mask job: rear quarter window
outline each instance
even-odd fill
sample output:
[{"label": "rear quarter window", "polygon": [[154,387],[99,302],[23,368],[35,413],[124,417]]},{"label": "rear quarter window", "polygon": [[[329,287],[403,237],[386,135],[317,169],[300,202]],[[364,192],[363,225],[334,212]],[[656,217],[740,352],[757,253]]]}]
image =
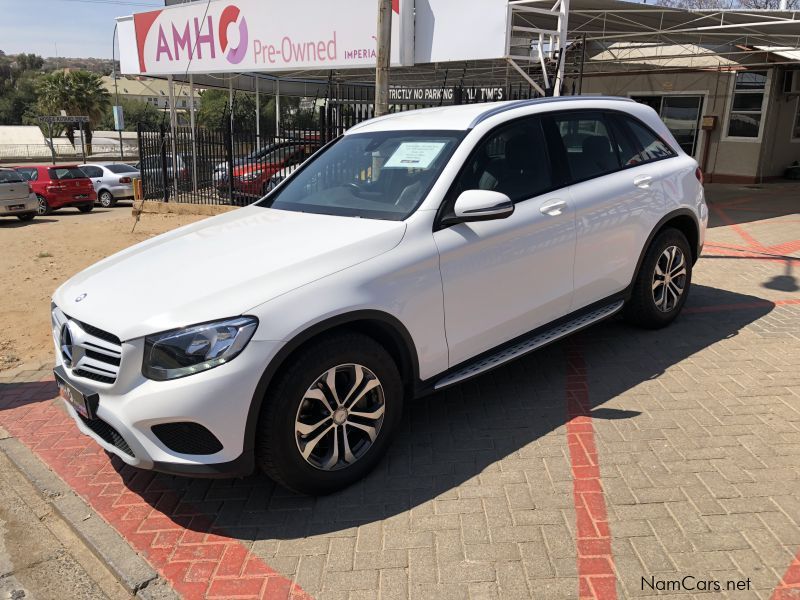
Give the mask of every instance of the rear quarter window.
[{"label": "rear quarter window", "polygon": [[0,183],[24,183],[24,179],[23,176],[15,171],[9,170],[0,170]]}]

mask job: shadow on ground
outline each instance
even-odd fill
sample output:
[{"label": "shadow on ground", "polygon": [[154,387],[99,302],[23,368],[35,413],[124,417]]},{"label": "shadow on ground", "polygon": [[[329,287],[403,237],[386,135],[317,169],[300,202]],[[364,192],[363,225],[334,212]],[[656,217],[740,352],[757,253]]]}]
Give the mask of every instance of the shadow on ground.
[{"label": "shadow on ground", "polygon": [[[333,532],[396,516],[468,481],[523,448],[535,453],[538,440],[566,423],[566,348],[580,348],[589,374],[596,368],[613,368],[613,376],[602,377],[603,385],[592,389],[592,416],[598,419],[637,419],[639,412],[601,407],[603,403],[642,383],[655,378],[674,365],[725,338],[734,337],[743,328],[771,312],[775,305],[762,299],[695,284],[685,312],[671,327],[656,332],[632,328],[620,320],[609,321],[469,382],[406,405],[402,426],[386,457],[366,479],[335,495],[317,498],[294,495],[259,474],[238,480],[214,480],[173,477],[138,471],[113,458],[113,463],[130,489],[161,510],[160,494],[150,494],[147,489],[169,489],[177,495],[182,513],[167,509],[165,514],[181,526],[198,531],[218,533],[243,539],[292,539]],[[734,305],[736,310],[715,310]],[[187,515],[186,504],[195,508]]]}]

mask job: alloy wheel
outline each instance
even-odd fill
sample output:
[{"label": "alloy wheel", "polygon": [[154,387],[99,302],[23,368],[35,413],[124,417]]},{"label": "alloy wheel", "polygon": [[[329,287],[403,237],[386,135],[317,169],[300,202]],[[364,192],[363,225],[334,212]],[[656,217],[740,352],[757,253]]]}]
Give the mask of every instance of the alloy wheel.
[{"label": "alloy wheel", "polygon": [[101,206],[107,208],[111,206],[113,198],[109,192],[106,191],[101,193],[99,198]]},{"label": "alloy wheel", "polygon": [[45,198],[41,196],[37,196],[37,213],[40,215],[47,215],[49,207]]},{"label": "alloy wheel", "polygon": [[298,409],[295,421],[295,437],[298,450],[307,463],[320,470],[331,471],[346,468],[360,459],[372,446],[378,437],[383,423],[385,410],[385,396],[382,384],[375,374],[365,366],[357,364],[342,364],[328,370],[317,378],[305,393]]},{"label": "alloy wheel", "polygon": [[685,255],[679,247],[673,245],[667,247],[662,253],[657,261],[652,280],[652,291],[653,299],[658,310],[665,313],[673,310],[677,305],[685,290],[687,276],[687,272]]}]

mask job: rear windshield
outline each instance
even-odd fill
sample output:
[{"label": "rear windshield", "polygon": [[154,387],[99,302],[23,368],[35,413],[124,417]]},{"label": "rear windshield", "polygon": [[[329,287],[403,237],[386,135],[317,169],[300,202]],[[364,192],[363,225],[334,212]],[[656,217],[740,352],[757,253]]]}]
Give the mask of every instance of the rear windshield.
[{"label": "rear windshield", "polygon": [[15,171],[11,170],[0,170],[0,183],[20,183],[25,182],[23,178],[20,174]]},{"label": "rear windshield", "polygon": [[51,179],[56,180],[85,179],[86,175],[83,171],[76,167],[59,167],[57,168],[52,168],[48,170]]},{"label": "rear windshield", "polygon": [[137,170],[134,166],[126,164],[111,164],[109,165],[105,165],[105,168],[113,173],[118,174],[136,172]]}]

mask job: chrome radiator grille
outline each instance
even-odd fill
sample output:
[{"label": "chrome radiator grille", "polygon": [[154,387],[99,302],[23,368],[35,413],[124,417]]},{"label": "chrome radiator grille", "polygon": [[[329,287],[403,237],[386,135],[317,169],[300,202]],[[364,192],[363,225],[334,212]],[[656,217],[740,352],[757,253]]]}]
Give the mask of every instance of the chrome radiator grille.
[{"label": "chrome radiator grille", "polygon": [[118,376],[122,354],[121,340],[112,334],[85,323],[72,319],[56,307],[52,312],[53,336],[64,365],[72,375],[112,385]]}]

